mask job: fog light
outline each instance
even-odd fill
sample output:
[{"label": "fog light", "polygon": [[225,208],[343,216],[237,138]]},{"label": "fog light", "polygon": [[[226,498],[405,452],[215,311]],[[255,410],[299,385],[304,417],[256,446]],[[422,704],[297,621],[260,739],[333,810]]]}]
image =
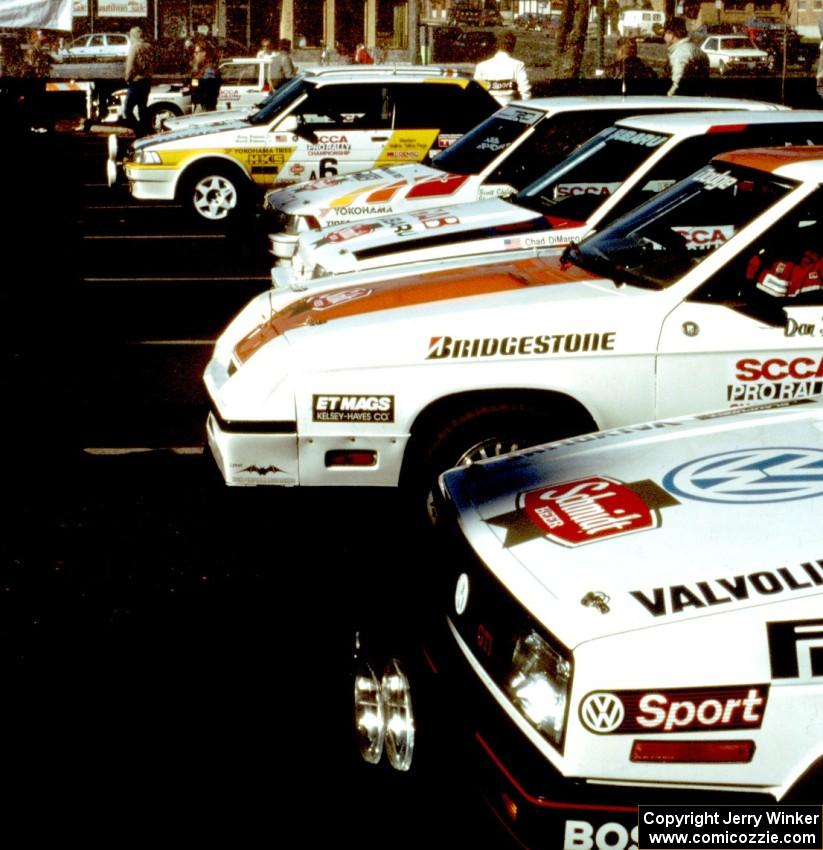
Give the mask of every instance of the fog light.
[{"label": "fog light", "polygon": [[285,259],[289,259],[293,257],[297,248],[298,236],[295,234],[281,233],[269,234],[270,248],[270,253],[278,258]]},{"label": "fog light", "polygon": [[363,663],[356,673],[354,687],[354,699],[355,725],[358,748],[362,757],[367,763],[376,764],[380,761],[384,746],[385,716],[380,684],[370,665]]},{"label": "fog light", "polygon": [[381,691],[385,722],[385,748],[387,757],[392,767],[400,771],[408,771],[412,763],[415,738],[415,728],[409,681],[398,660],[393,658],[386,666],[381,683]]}]

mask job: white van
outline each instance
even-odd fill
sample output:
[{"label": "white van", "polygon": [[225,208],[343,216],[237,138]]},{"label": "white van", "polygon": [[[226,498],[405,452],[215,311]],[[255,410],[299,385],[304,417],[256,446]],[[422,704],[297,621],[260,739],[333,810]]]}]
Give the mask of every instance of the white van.
[{"label": "white van", "polygon": [[626,9],[619,12],[617,28],[620,36],[641,36],[662,35],[665,22],[665,14],[661,11],[638,9]]}]

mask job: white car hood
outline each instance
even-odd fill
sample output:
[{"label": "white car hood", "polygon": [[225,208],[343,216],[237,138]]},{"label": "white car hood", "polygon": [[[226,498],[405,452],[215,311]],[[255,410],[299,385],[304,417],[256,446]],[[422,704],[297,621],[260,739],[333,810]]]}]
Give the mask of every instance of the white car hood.
[{"label": "white car hood", "polygon": [[358,221],[348,224],[305,233],[300,238],[299,253],[306,269],[318,264],[335,273],[357,268],[358,256],[379,253],[382,257],[395,252],[417,250],[436,245],[443,248],[443,254],[448,255],[448,244],[498,236],[505,238],[510,231],[513,238],[527,232],[548,230],[551,226],[546,218],[532,211],[501,199],[492,199],[472,203],[427,208],[420,211]]},{"label": "white car hood", "polygon": [[820,593],[823,585],[823,542],[819,519],[823,501],[823,404],[786,404],[745,411],[728,411],[586,435],[447,473],[442,478],[470,544],[499,580],[568,647],[617,633],[681,623],[696,617],[721,616],[756,606],[773,605]]},{"label": "white car hood", "polygon": [[420,183],[439,180],[448,176],[445,172],[422,164],[410,164],[384,167],[358,172],[353,175],[326,178],[302,183],[288,188],[275,190],[267,193],[266,204],[272,209],[292,215],[317,215],[317,211],[349,206],[372,206],[378,208],[391,201],[392,205]]}]

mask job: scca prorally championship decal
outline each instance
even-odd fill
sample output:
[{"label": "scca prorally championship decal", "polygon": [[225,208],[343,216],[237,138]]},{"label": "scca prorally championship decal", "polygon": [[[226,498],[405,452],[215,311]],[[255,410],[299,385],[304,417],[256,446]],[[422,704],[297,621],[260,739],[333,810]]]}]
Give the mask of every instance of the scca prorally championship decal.
[{"label": "scca prorally championship decal", "polygon": [[753,357],[743,358],[736,363],[735,382],[727,386],[727,398],[733,405],[761,401],[781,401],[807,398],[823,394],[823,358],[812,358],[804,356],[788,359],[777,357],[762,359]]},{"label": "scca prorally championship decal", "polygon": [[677,497],[720,504],[759,504],[815,498],[823,495],[823,450],[810,448],[778,447],[764,447],[731,451],[692,460],[677,467],[664,476],[663,486]]},{"label": "scca prorally championship decal", "polygon": [[543,487],[519,494],[516,510],[490,519],[488,523],[506,528],[505,548],[543,537],[570,548],[612,537],[653,529],[660,525],[660,509],[679,503],[652,481],[647,480],[626,484],[600,475],[586,478]]},{"label": "scca prorally championship decal", "polygon": [[375,394],[371,395],[365,394],[350,395],[336,394],[313,394],[312,399],[312,420],[318,422],[351,422],[374,423],[391,423],[395,421],[395,397],[391,395]]},{"label": "scca prorally championship decal", "polygon": [[695,688],[680,688],[604,691],[591,692],[582,699],[579,708],[579,717],[584,727],[593,733],[602,735],[611,734],[666,733],[751,729],[760,729],[765,712],[769,691],[769,684],[754,684]]},{"label": "scca prorally championship decal", "polygon": [[761,598],[773,598],[782,594],[814,589],[823,587],[823,559],[801,563],[791,568],[783,566],[773,570],[764,570],[727,577],[712,578],[687,584],[679,584],[642,590],[629,591],[630,595],[650,614],[656,617],[686,612],[693,613],[697,610],[736,602],[757,601]]},{"label": "scca prorally championship decal", "polygon": [[432,360],[443,359],[477,358],[501,356],[521,356],[602,351],[614,351],[616,332],[600,332],[493,337],[455,339],[449,336],[431,337],[426,359]]}]

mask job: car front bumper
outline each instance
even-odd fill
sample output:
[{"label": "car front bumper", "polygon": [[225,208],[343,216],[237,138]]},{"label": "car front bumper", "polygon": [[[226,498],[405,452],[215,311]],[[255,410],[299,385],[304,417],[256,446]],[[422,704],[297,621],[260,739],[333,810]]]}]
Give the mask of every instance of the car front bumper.
[{"label": "car front bumper", "polygon": [[131,163],[125,163],[124,170],[133,197],[140,200],[174,200],[179,171],[175,169],[142,166]]}]

